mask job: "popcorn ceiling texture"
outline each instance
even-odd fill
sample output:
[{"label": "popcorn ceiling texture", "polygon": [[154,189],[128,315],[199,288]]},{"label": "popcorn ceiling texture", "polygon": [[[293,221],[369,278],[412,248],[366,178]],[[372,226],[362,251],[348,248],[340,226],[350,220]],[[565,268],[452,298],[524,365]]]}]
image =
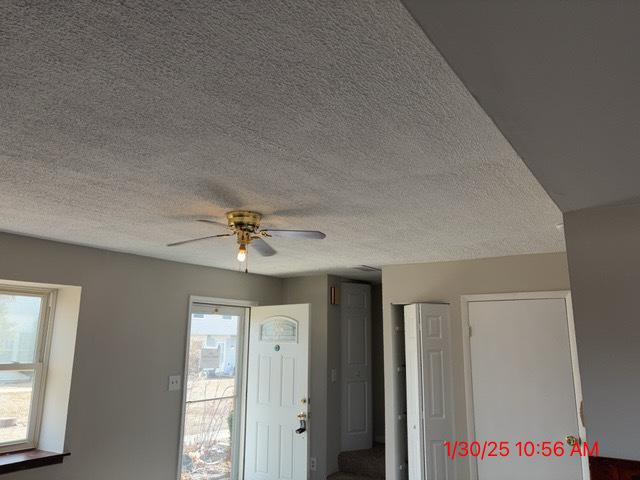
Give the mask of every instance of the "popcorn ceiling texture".
[{"label": "popcorn ceiling texture", "polygon": [[398,0],[285,1],[124,1],[116,2],[1,2],[0,230],[179,261],[235,269],[235,243],[227,238],[167,249],[165,243],[221,232],[217,227],[194,222],[199,217],[221,218],[226,209],[251,208],[266,213],[265,227],[320,229],[328,235],[325,241],[270,239],[281,255],[265,259],[250,255],[250,271],[281,276],[319,271],[344,273],[354,266],[448,260],[564,250],[563,234],[555,228],[562,216],[499,131],[461,83]]}]

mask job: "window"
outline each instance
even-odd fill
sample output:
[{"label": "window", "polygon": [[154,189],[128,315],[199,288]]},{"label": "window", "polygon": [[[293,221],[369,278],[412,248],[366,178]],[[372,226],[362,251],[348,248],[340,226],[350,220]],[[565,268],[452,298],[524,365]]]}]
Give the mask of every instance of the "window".
[{"label": "window", "polygon": [[53,290],[25,289],[14,287],[0,286],[0,452],[14,451],[37,447],[44,392],[45,378],[48,355],[48,340],[55,294]]},{"label": "window", "polygon": [[180,469],[179,478],[183,480],[199,480],[211,478],[225,480],[238,477],[238,455],[240,439],[241,384],[244,343],[245,308],[193,303],[191,307],[190,329],[187,341],[187,357]]}]

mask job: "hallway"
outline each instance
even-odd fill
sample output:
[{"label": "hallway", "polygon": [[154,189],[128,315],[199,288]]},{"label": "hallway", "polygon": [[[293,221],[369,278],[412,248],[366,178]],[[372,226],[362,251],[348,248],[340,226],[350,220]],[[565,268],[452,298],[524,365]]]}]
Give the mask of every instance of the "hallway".
[{"label": "hallway", "polygon": [[343,452],[339,454],[338,461],[340,471],[329,476],[327,480],[383,480],[385,477],[385,444],[375,443],[371,449],[363,450],[358,450]]}]

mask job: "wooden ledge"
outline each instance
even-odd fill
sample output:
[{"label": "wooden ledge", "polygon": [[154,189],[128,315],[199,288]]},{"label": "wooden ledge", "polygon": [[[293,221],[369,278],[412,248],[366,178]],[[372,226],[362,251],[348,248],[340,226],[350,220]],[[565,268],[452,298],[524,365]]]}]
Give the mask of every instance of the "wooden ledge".
[{"label": "wooden ledge", "polygon": [[62,463],[64,458],[71,453],[57,453],[34,449],[22,451],[0,454],[0,474],[4,474],[24,470]]}]

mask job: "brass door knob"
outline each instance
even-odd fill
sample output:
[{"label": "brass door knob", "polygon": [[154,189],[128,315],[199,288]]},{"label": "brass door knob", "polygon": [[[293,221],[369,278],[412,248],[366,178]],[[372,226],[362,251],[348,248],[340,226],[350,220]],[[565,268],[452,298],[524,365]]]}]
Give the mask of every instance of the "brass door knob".
[{"label": "brass door knob", "polygon": [[580,443],[580,439],[572,435],[569,435],[565,437],[565,441],[567,445],[573,446]]}]

